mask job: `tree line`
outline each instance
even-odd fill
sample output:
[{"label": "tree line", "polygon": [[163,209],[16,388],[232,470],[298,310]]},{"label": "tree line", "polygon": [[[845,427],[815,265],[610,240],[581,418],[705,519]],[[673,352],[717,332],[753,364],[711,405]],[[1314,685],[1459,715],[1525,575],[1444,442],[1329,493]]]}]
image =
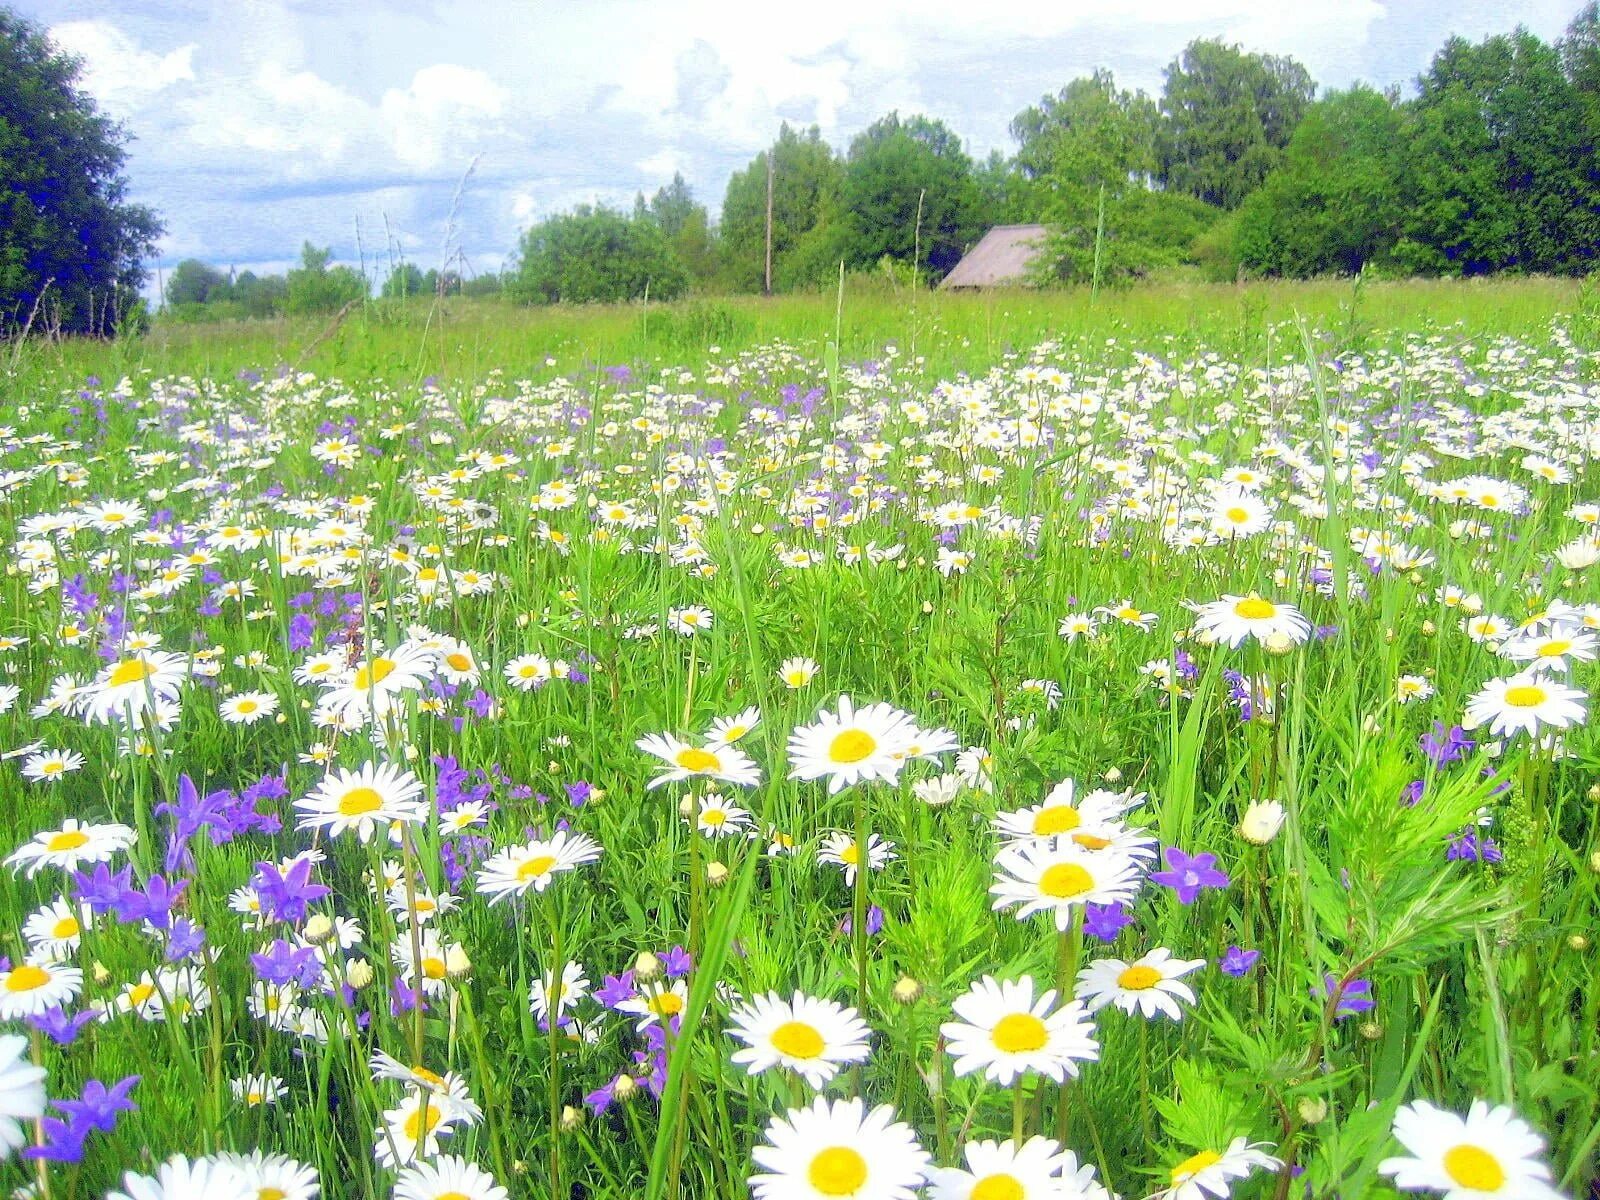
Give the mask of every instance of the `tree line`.
[{"label": "tree line", "polygon": [[[842,267],[921,283],[941,279],[989,226],[1033,223],[1047,228],[1033,282],[1125,281],[1180,268],[1214,278],[1340,274],[1588,273],[1600,238],[1600,4],[1587,3],[1553,45],[1522,28],[1475,43],[1451,37],[1407,94],[1360,85],[1321,94],[1303,64],[1210,39],[1194,40],[1167,66],[1159,95],[1122,88],[1106,69],[1076,79],[1019,112],[1009,125],[1014,149],[976,161],[944,120],[890,112],[836,150],[813,128],[780,127],[776,140],[728,180],[717,221],[681,175],[628,210],[590,204],[543,219],[526,231],[504,275],[472,279],[396,261],[379,290],[382,297],[501,292],[526,303],[608,301],[709,292],[790,291],[828,286]],[[78,86],[81,63],[57,50],[40,29],[0,7],[0,335],[41,319],[65,331],[108,333],[136,311],[161,225],[155,213],[126,199],[125,134]],[[367,277],[308,243],[298,266],[281,277],[229,272],[186,259],[161,283],[173,316],[234,317],[334,310],[371,294]]]},{"label": "tree line", "polygon": [[1120,88],[1106,69],[1078,78],[1018,113],[1009,126],[1015,151],[974,162],[947,123],[891,112],[836,153],[817,130],[783,126],[776,141],[729,180],[716,226],[681,177],[627,214],[591,206],[550,218],[528,231],[507,289],[528,301],[637,298],[646,279],[662,298],[690,289],[754,292],[766,287],[768,168],[772,169],[771,286],[779,291],[826,287],[839,270],[888,270],[936,282],[988,227],[1038,223],[1048,229],[1033,282],[1119,281],[1181,267],[1215,278],[1344,274],[1477,275],[1494,272],[1581,274],[1594,269],[1600,229],[1600,6],[1590,2],[1553,45],[1522,28],[1475,43],[1451,37],[1434,57],[1411,96],[1362,84],[1321,94],[1306,68],[1290,57],[1252,53],[1216,40],[1194,40],[1167,67],[1160,95]]}]

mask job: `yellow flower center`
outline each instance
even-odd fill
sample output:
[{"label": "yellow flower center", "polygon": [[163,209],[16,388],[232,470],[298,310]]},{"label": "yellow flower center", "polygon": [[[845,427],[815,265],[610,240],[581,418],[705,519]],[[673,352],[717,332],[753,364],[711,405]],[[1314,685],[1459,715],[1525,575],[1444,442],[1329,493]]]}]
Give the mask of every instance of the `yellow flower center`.
[{"label": "yellow flower center", "polygon": [[373,788],[362,786],[350,790],[338,801],[338,811],[341,816],[350,817],[362,816],[378,811],[383,805],[383,796]]},{"label": "yellow flower center", "polygon": [[854,841],[839,850],[839,857],[844,864],[851,866],[858,866],[860,862],[860,854],[859,847]]},{"label": "yellow flower center", "polygon": [[771,1043],[778,1052],[792,1058],[809,1060],[819,1057],[825,1048],[825,1041],[819,1032],[812,1026],[804,1022],[790,1021],[779,1026],[771,1035]]},{"label": "yellow flower center", "polygon": [[683,769],[696,774],[720,770],[720,761],[717,755],[706,750],[687,746],[675,756],[675,763]]},{"label": "yellow flower center", "polygon": [[983,1178],[976,1182],[969,1194],[970,1200],[1024,1200],[1026,1193],[1025,1188],[1014,1176],[1004,1173],[997,1173]]},{"label": "yellow flower center", "polygon": [[441,1194],[434,1199],[436,1200],[472,1200],[472,1198],[461,1192],[454,1191]]},{"label": "yellow flower center", "polygon": [[718,810],[708,810],[702,814],[702,821],[705,825],[713,827],[719,827],[726,823],[727,815],[724,811]]},{"label": "yellow flower center", "polygon": [[1081,824],[1081,816],[1076,808],[1070,805],[1062,804],[1044,808],[1035,815],[1033,822],[1033,833],[1039,836],[1053,836],[1070,832]]},{"label": "yellow flower center", "polygon": [[1506,1183],[1507,1176],[1498,1159],[1491,1153],[1477,1146],[1469,1144],[1459,1144],[1446,1151],[1441,1164],[1454,1183],[1465,1189],[1492,1193],[1498,1191]]},{"label": "yellow flower center", "polygon": [[540,855],[526,861],[517,869],[516,876],[519,881],[526,882],[540,877],[548,873],[555,864],[557,860],[555,856],[547,855]]},{"label": "yellow flower center", "polygon": [[414,1065],[411,1069],[411,1073],[418,1078],[435,1087],[443,1087],[445,1082],[443,1077],[420,1065]]},{"label": "yellow flower center", "polygon": [[113,669],[108,681],[110,686],[117,687],[142,682],[152,674],[154,670],[144,658],[132,658],[121,662]]},{"label": "yellow flower center", "polygon": [[89,836],[81,830],[71,830],[54,833],[46,843],[46,849],[53,852],[64,852],[79,849],[89,842]]},{"label": "yellow flower center", "polygon": [[1247,522],[1250,516],[1249,511],[1242,507],[1235,506],[1227,509],[1224,514],[1228,521],[1237,524],[1241,524]]},{"label": "yellow flower center", "polygon": [[1204,1150],[1183,1161],[1172,1169],[1172,1180],[1175,1186],[1186,1181],[1202,1170],[1220,1161],[1221,1156],[1214,1151]]},{"label": "yellow flower center", "polygon": [[1532,708],[1544,703],[1547,697],[1544,688],[1536,685],[1520,685],[1505,689],[1504,700],[1508,705],[1518,708]]},{"label": "yellow flower center", "polygon": [[8,974],[5,985],[8,992],[17,993],[33,991],[49,983],[52,977],[49,972],[37,966],[25,963],[15,968]]},{"label": "yellow flower center", "polygon": [[1057,899],[1068,899],[1088,893],[1094,886],[1094,879],[1086,869],[1076,863],[1058,863],[1047,868],[1041,875],[1038,886],[1042,895]]},{"label": "yellow flower center", "polygon": [[859,729],[847,729],[834,736],[829,746],[828,755],[831,761],[846,764],[859,762],[869,757],[877,748],[878,742],[871,734]]},{"label": "yellow flower center", "polygon": [[1235,615],[1242,619],[1249,620],[1264,620],[1276,616],[1277,608],[1272,602],[1256,597],[1250,597],[1236,603],[1234,607]]},{"label": "yellow flower center", "polygon": [[[282,1189],[268,1185],[257,1189],[257,1200],[287,1200],[287,1193]],[[260,1101],[252,1099],[252,1104]]]},{"label": "yellow flower center", "polygon": [[450,668],[459,672],[469,671],[473,666],[471,657],[465,653],[456,652],[445,655],[445,661]]},{"label": "yellow flower center", "polygon": [[422,966],[422,975],[431,980],[439,980],[446,977],[447,971],[444,959],[437,957],[428,957],[423,959]]},{"label": "yellow flower center", "polygon": [[650,998],[648,1002],[649,1009],[658,1016],[673,1016],[679,1014],[683,1010],[685,1002],[683,997],[672,991],[664,991]]},{"label": "yellow flower center", "polygon": [[861,1189],[868,1177],[868,1165],[866,1159],[852,1147],[834,1146],[822,1150],[812,1159],[807,1172],[808,1181],[815,1190],[823,1195],[833,1197],[851,1196]]},{"label": "yellow flower center", "polygon": [[51,929],[51,936],[56,939],[63,940],[78,936],[80,932],[80,925],[76,918],[69,916],[55,922]]},{"label": "yellow flower center", "polygon": [[132,987],[128,993],[128,1000],[131,1007],[139,1007],[146,1003],[155,992],[155,985],[150,982],[143,982]]},{"label": "yellow flower center", "polygon": [[1029,1013],[1013,1013],[1000,1018],[991,1031],[991,1041],[998,1050],[1011,1054],[1040,1050],[1048,1041],[1048,1032],[1043,1020]]},{"label": "yellow flower center", "polygon": [[1120,987],[1126,990],[1140,991],[1150,989],[1164,978],[1159,971],[1147,965],[1133,965],[1119,974],[1117,982]]},{"label": "yellow flower center", "polygon": [[353,682],[354,688],[359,691],[366,691],[375,684],[380,683],[394,671],[396,665],[393,660],[380,657],[357,670]]},{"label": "yellow flower center", "polygon": [[433,1131],[442,1118],[442,1111],[437,1103],[428,1103],[425,1108],[416,1108],[406,1116],[403,1128],[406,1138],[414,1142],[420,1140],[422,1136]]},{"label": "yellow flower center", "polygon": [[1539,657],[1552,658],[1562,656],[1572,648],[1572,643],[1567,640],[1556,640],[1547,643],[1539,648],[1538,653]]},{"label": "yellow flower center", "polygon": [[241,699],[237,705],[237,711],[242,714],[247,714],[255,712],[259,707],[259,703],[253,699]]},{"label": "yellow flower center", "polygon": [[1104,850],[1112,844],[1112,840],[1103,836],[1085,833],[1077,833],[1072,835],[1072,841],[1083,848],[1093,851]]}]

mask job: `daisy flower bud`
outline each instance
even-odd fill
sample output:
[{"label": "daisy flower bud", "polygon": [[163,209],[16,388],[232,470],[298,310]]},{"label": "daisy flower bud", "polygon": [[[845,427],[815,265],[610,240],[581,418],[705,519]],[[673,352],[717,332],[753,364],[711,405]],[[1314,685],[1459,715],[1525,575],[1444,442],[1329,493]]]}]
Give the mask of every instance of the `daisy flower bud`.
[{"label": "daisy flower bud", "polygon": [[625,1073],[616,1077],[612,1085],[613,1095],[619,1101],[626,1101],[632,1098],[638,1090],[638,1084],[632,1075]]},{"label": "daisy flower bud", "polygon": [[1569,938],[1567,943],[1570,949],[1575,952],[1581,953],[1588,950],[1590,946],[1590,942],[1588,938],[1581,934],[1573,934]]},{"label": "daisy flower bud", "polygon": [[1123,774],[1120,769],[1113,766],[1107,769],[1104,775],[1105,782],[1115,785],[1123,779]]},{"label": "daisy flower bud", "polygon": [[726,883],[730,875],[728,867],[721,862],[713,861],[706,866],[705,873],[707,883],[713,887],[720,887]]},{"label": "daisy flower bud", "polygon": [[583,1110],[569,1105],[563,1107],[560,1120],[560,1126],[563,1131],[569,1132],[576,1129],[583,1121]]},{"label": "daisy flower bud", "polygon": [[1280,832],[1285,819],[1285,810],[1279,802],[1269,801],[1253,801],[1248,807],[1238,827],[1239,836],[1250,845],[1263,846],[1270,844]]},{"label": "daisy flower bud", "polygon": [[370,963],[363,959],[355,959],[349,966],[346,972],[346,981],[354,990],[360,990],[370,985],[374,978],[374,971]]},{"label": "daisy flower bud", "polygon": [[308,942],[319,943],[325,940],[333,931],[333,921],[323,913],[315,913],[307,920],[302,933]]},{"label": "daisy flower bud", "polygon": [[458,945],[453,945],[448,948],[445,958],[446,969],[448,974],[451,978],[459,978],[469,973],[472,965],[469,957],[462,947]]},{"label": "daisy flower bud", "polygon": [[1320,1097],[1313,1097],[1307,1096],[1300,1099],[1297,1106],[1298,1113],[1302,1121],[1309,1125],[1318,1124],[1328,1116],[1329,1107],[1326,1100]]},{"label": "daisy flower bud", "polygon": [[902,975],[893,987],[892,992],[893,999],[899,1004],[910,1004],[916,1001],[922,994],[922,985],[918,980],[906,975]]},{"label": "daisy flower bud", "polygon": [[640,983],[649,983],[659,978],[663,971],[663,966],[659,958],[649,951],[641,951],[636,958],[633,967],[636,981]]}]

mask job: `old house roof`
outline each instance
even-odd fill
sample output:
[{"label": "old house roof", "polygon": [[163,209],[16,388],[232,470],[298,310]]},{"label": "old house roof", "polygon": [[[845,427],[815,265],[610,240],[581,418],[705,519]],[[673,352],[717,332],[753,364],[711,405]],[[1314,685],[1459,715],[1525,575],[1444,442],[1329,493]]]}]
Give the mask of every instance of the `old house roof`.
[{"label": "old house roof", "polygon": [[971,249],[941,282],[941,288],[973,288],[1020,285],[1025,283],[1028,267],[1040,252],[1047,232],[1045,225],[1035,224],[995,226]]}]

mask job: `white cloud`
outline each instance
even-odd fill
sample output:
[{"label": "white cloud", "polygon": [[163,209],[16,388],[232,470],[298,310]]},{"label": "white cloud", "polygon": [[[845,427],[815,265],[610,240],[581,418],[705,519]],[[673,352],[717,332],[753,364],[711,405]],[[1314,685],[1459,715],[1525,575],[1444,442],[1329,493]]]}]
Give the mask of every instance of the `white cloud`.
[{"label": "white cloud", "polygon": [[492,120],[499,117],[506,107],[510,94],[482,71],[441,63],[418,70],[407,88],[387,90],[378,108],[396,158],[410,167],[429,171],[469,156],[465,152],[492,130]]},{"label": "white cloud", "polygon": [[198,46],[191,42],[164,54],[144,50],[120,28],[104,20],[81,20],[51,26],[47,32],[58,47],[83,59],[82,83],[112,115],[123,116],[137,109],[148,97],[177,83],[194,79],[193,58]]}]

